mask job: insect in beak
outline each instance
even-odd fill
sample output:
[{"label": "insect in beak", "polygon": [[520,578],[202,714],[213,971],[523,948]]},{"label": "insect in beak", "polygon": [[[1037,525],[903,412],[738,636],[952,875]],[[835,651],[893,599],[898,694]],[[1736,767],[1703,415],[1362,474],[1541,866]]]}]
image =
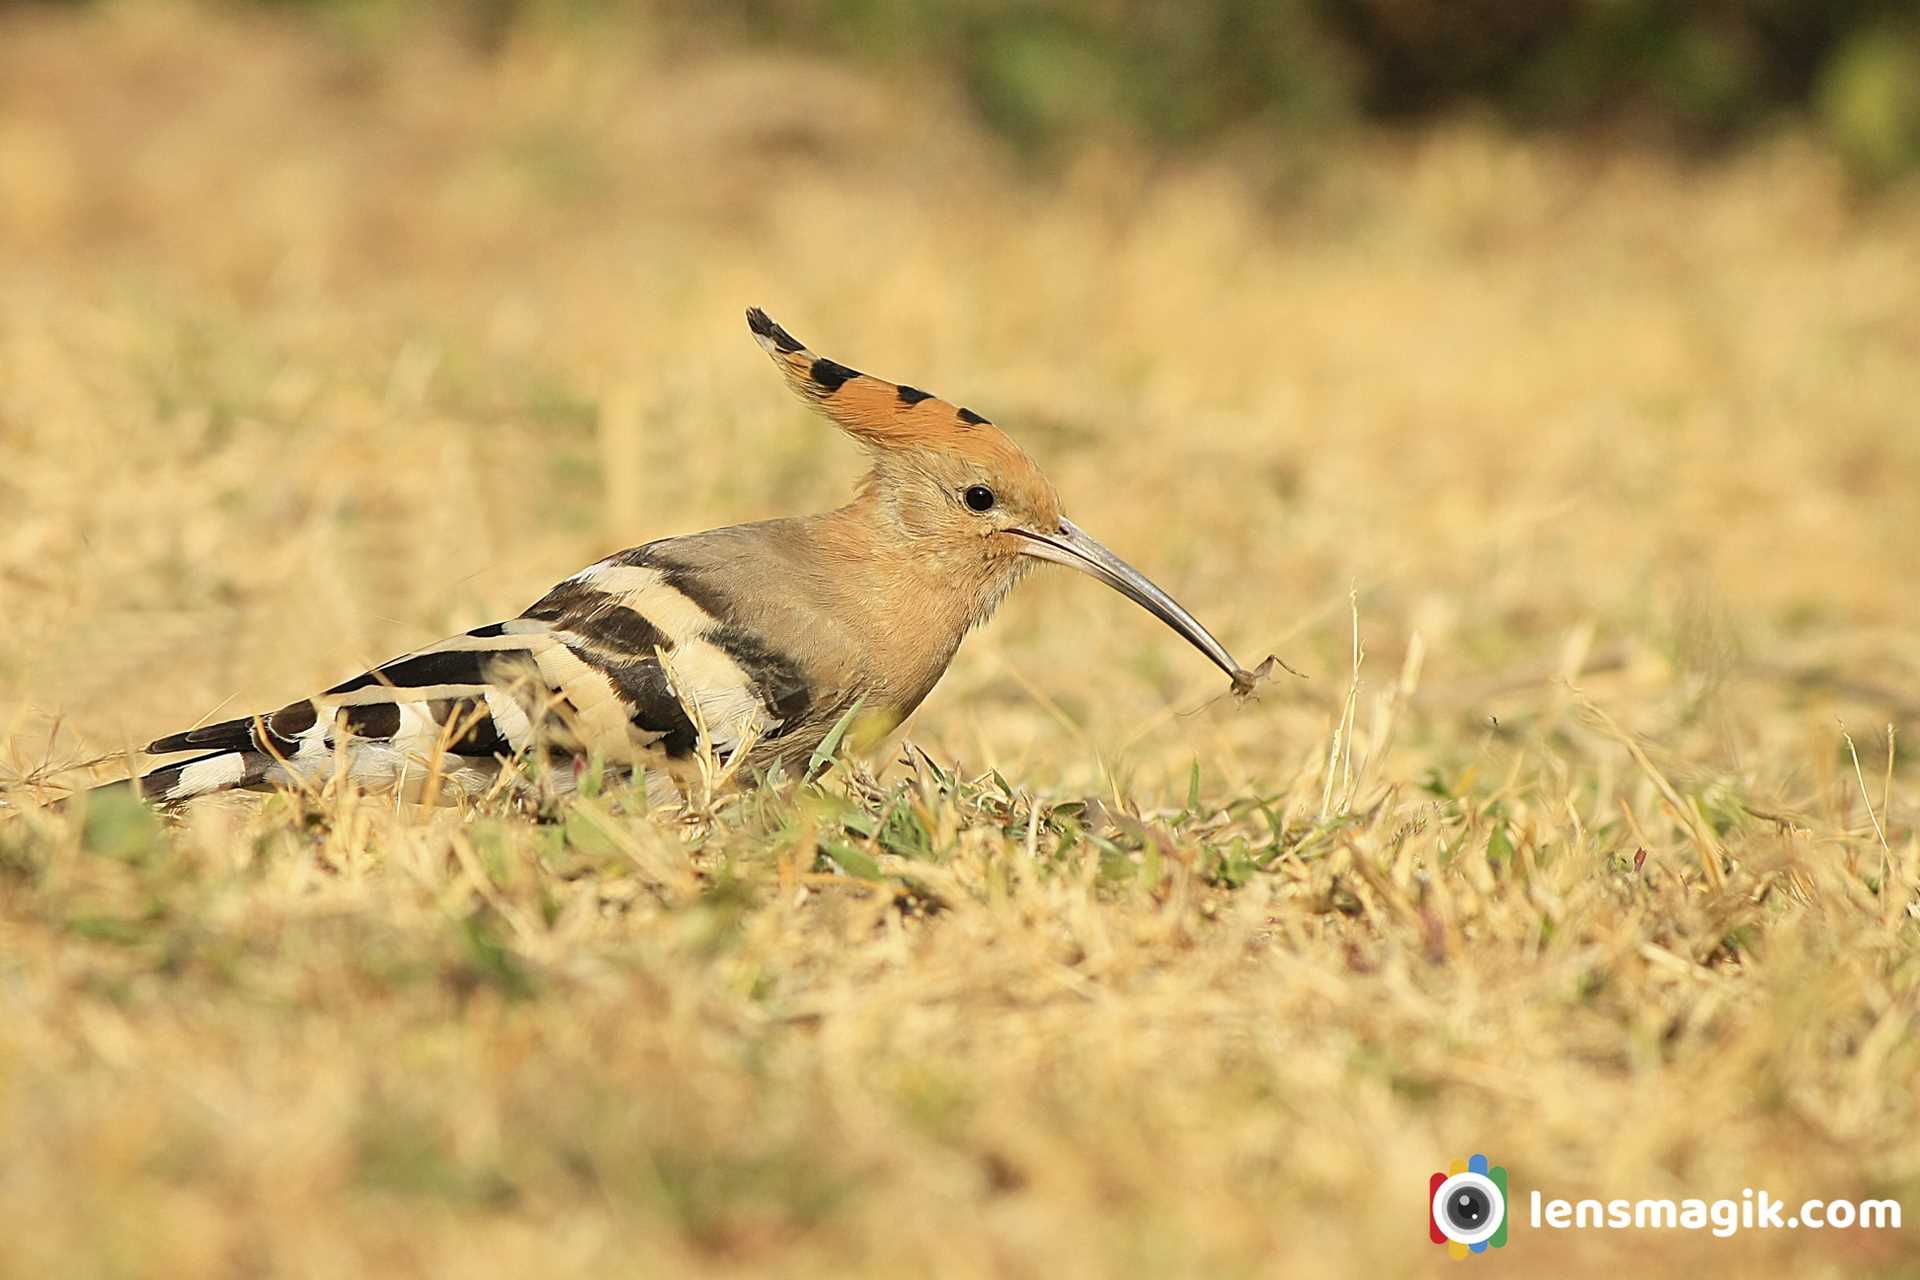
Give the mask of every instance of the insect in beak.
[{"label": "insect in beak", "polygon": [[1023,538],[1022,554],[1075,569],[1099,580],[1139,604],[1192,644],[1232,678],[1236,691],[1249,691],[1259,674],[1242,669],[1225,647],[1187,610],[1146,577],[1063,516],[1057,530],[1045,534],[1017,527],[1008,531]]}]

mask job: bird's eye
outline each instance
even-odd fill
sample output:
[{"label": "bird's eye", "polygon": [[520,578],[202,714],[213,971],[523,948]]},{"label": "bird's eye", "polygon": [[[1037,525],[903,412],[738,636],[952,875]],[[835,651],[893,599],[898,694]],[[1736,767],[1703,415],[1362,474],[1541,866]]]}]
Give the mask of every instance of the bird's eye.
[{"label": "bird's eye", "polygon": [[996,496],[990,488],[978,484],[968,487],[964,492],[963,497],[967,506],[976,513],[983,513],[992,509],[996,502]]}]

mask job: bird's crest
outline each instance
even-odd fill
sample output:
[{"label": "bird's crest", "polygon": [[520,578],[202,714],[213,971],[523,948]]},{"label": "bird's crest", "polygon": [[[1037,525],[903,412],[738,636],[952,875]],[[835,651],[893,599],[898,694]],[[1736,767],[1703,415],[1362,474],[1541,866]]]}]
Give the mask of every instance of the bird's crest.
[{"label": "bird's crest", "polygon": [[1020,453],[1011,440],[984,416],[912,386],[886,381],[813,353],[757,306],[746,310],[747,322],[757,341],[777,364],[791,389],[837,425],[866,444],[880,448],[937,448],[989,459]]}]

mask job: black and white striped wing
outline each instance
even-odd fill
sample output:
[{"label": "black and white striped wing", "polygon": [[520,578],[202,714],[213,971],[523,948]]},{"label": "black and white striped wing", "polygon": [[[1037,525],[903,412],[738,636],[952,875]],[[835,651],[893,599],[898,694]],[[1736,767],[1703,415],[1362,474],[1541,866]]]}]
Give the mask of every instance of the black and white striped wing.
[{"label": "black and white striped wing", "polygon": [[776,738],[794,728],[813,707],[813,690],[798,662],[763,635],[737,622],[735,606],[707,576],[672,556],[673,542],[632,549],[596,564],[555,587],[522,617],[546,623],[566,651],[605,680],[642,735],[661,734],[648,743],[676,758],[690,753],[697,733],[685,710],[691,705],[717,753],[729,755],[749,738]]},{"label": "black and white striped wing", "polygon": [[328,777],[342,763],[348,778],[381,786],[440,761],[443,775],[456,785],[483,786],[502,760],[535,750],[556,756],[597,756],[617,766],[669,765],[692,754],[699,733],[686,707],[696,707],[714,750],[725,757],[751,738],[779,737],[810,705],[807,683],[793,663],[711,613],[675,574],[650,562],[650,548],[638,548],[592,567],[562,583],[515,620],[486,626],[407,655],[271,713],[221,722],[159,739],[147,748],[154,755],[199,750],[203,756],[149,773],[140,783],[144,795],[171,801],[233,787]]}]

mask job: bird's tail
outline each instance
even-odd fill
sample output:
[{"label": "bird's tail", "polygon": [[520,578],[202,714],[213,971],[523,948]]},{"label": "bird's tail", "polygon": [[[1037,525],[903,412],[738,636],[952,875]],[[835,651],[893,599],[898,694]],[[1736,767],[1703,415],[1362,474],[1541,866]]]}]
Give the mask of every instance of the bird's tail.
[{"label": "bird's tail", "polygon": [[265,781],[275,761],[268,753],[249,750],[223,750],[208,753],[189,760],[155,769],[129,782],[141,798],[165,804],[172,804],[199,796],[239,787],[255,786]]},{"label": "bird's tail", "polygon": [[[270,754],[256,750],[232,749],[210,751],[186,760],[123,779],[82,787],[64,796],[45,802],[47,809],[65,811],[84,798],[97,799],[114,795],[128,795],[167,807],[195,797],[234,788],[256,786],[267,781],[277,761]],[[8,801],[0,797],[0,810],[10,807]],[[108,761],[104,758],[87,763],[97,765]]]}]

